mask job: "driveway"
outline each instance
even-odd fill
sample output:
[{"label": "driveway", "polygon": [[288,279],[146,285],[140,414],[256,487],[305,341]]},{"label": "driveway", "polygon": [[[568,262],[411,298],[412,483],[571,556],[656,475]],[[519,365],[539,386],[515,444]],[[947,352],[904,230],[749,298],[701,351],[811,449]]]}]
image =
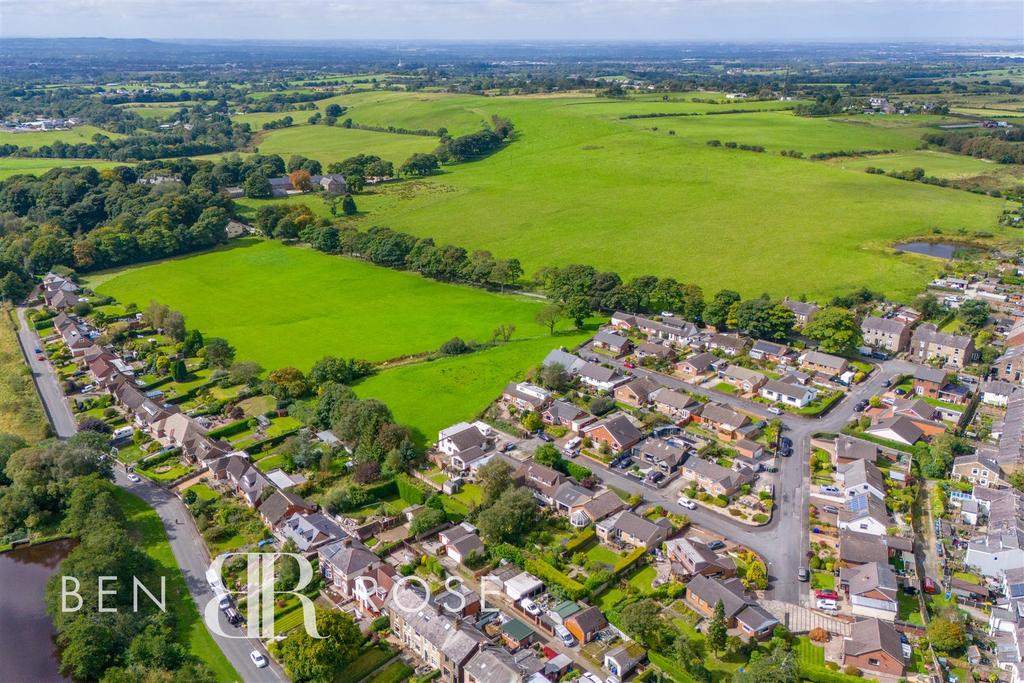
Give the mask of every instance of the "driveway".
[{"label": "driveway", "polygon": [[[205,545],[184,503],[172,493],[145,480],[135,483],[129,482],[124,471],[119,467],[114,469],[116,483],[140,498],[156,510],[162,521],[175,558],[198,610],[202,615],[208,601],[215,598],[205,576],[210,563]],[[283,682],[289,680],[283,671],[269,656],[259,640],[246,638],[225,638],[211,632],[213,638],[244,681],[257,683],[272,682]],[[250,660],[249,655],[253,649],[261,651],[270,663],[267,668],[257,669]],[[221,627],[227,633],[243,633],[227,624],[221,613]]]},{"label": "driveway", "polygon": [[30,370],[45,411],[52,426],[55,435],[60,438],[68,438],[77,432],[77,426],[66,401],[54,368],[47,360],[39,361],[36,356],[35,348],[43,348],[36,331],[30,327],[25,316],[26,309],[19,306],[16,310],[19,323],[18,332],[19,344]]}]

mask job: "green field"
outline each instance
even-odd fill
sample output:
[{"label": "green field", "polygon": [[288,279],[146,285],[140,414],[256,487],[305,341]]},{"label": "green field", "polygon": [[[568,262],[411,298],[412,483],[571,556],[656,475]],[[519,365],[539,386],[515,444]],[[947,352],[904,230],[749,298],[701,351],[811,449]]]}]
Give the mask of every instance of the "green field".
[{"label": "green field", "polygon": [[15,175],[24,174],[41,175],[54,168],[91,166],[100,170],[117,166],[125,166],[125,163],[119,162],[96,160],[71,159],[25,158],[3,157],[0,161],[0,180]]},{"label": "green field", "polygon": [[456,334],[467,340],[489,341],[498,324],[515,324],[517,337],[547,336],[547,330],[532,321],[541,304],[530,298],[492,294],[476,288],[438,283],[413,274],[377,267],[361,261],[326,255],[303,247],[286,247],[274,241],[236,240],[229,248],[129,269],[90,276],[89,285],[123,303],[135,302],[142,308],[152,299],[184,312],[187,324],[201,329],[207,336],[223,336],[238,348],[237,359],[255,360],[268,369],[291,365],[306,370],[323,355],[351,356],[377,361],[434,350]]},{"label": "green field", "polygon": [[316,159],[326,164],[362,153],[376,155],[398,166],[414,153],[429,153],[438,146],[438,139],[424,136],[395,134],[321,125],[304,125],[270,131],[258,143],[258,150],[264,154],[279,154],[286,159],[297,150],[305,156]]},{"label": "green field", "polygon": [[91,142],[94,135],[99,134],[112,138],[125,137],[120,134],[107,131],[94,126],[84,125],[74,127],[68,130],[13,132],[0,132],[0,144],[13,144],[23,147],[35,148],[53,143],[59,140],[69,144],[76,144],[82,142]]},{"label": "green field", "polygon": [[176,638],[189,652],[207,665],[214,673],[218,681],[239,681],[239,676],[206,629],[194,602],[188,592],[183,575],[178,567],[159,516],[145,502],[124,490],[117,490],[115,494],[135,539],[156,563],[158,573],[166,577],[168,610],[174,614]]},{"label": "green field", "polygon": [[1005,187],[1024,183],[1024,171],[1013,165],[1004,165],[968,156],[929,150],[914,150],[895,153],[854,158],[845,158],[830,160],[829,165],[851,170],[862,171],[870,166],[888,171],[904,171],[916,168],[924,168],[926,175],[953,180],[990,179]]},{"label": "green field", "polygon": [[[502,257],[518,256],[529,273],[546,265],[585,262],[629,276],[648,273],[697,282],[710,291],[729,286],[744,293],[823,297],[867,284],[893,295],[912,296],[939,266],[925,259],[895,255],[888,246],[900,239],[931,232],[933,228],[999,231],[995,224],[1004,202],[959,191],[846,171],[829,165],[777,155],[784,148],[808,153],[857,149],[913,150],[938,117],[809,119],[781,111],[624,120],[629,113],[721,111],[720,105],[638,98],[620,101],[578,96],[485,98],[466,95],[366,92],[332,98],[350,108],[345,114],[359,123],[470,132],[498,113],[514,120],[518,132],[516,142],[488,159],[445,168],[447,172],[427,180],[381,188],[356,200],[367,221],[472,248],[489,248]],[[766,146],[767,154],[706,146],[708,138]],[[288,152],[316,154],[314,146],[300,144]],[[736,103],[737,108],[777,103]]]},{"label": "green field", "polygon": [[472,418],[498,397],[507,381],[521,378],[524,371],[540,363],[550,350],[560,345],[570,348],[593,332],[562,334],[553,338],[546,335],[530,340],[514,342],[468,355],[409,365],[386,370],[361,382],[355,388],[360,398],[377,398],[388,405],[399,422],[413,427],[421,444],[433,442],[439,429],[458,421]]}]

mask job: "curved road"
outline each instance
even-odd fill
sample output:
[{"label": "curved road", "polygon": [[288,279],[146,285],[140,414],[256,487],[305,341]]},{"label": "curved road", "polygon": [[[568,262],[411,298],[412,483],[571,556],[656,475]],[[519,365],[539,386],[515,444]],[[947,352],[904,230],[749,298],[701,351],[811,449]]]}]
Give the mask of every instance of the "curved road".
[{"label": "curved road", "polygon": [[[206,547],[184,503],[174,494],[145,480],[135,483],[128,481],[126,474],[121,468],[115,468],[115,482],[153,507],[161,519],[176,562],[181,571],[193,599],[201,616],[208,601],[215,598],[205,576],[210,563]],[[37,334],[28,325],[23,307],[16,309],[19,321],[18,339],[55,434],[60,438],[68,438],[78,430],[53,368],[49,361],[37,361],[34,349],[41,345]],[[285,673],[269,656],[260,642],[254,639],[224,638],[210,631],[211,635],[243,680],[249,683],[281,683],[289,680]],[[270,663],[267,668],[257,670],[248,655],[254,650],[259,650]],[[221,626],[224,633],[242,633],[226,623],[221,612]]]}]

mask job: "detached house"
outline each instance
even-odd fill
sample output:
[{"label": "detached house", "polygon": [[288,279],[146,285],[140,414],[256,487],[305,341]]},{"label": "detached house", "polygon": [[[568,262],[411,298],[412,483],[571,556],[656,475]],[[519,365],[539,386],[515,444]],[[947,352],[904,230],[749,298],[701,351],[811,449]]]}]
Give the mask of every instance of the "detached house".
[{"label": "detached house", "polygon": [[638,444],[644,436],[625,415],[620,414],[584,428],[584,433],[596,442],[606,444],[614,452],[622,452]]},{"label": "detached house", "polygon": [[577,640],[581,645],[591,642],[599,632],[609,624],[600,609],[594,606],[590,606],[569,616],[564,622],[565,627]]},{"label": "detached house", "polygon": [[607,543],[616,543],[637,548],[641,547],[648,550],[658,547],[667,537],[672,525],[663,517],[655,523],[628,510],[622,510],[596,524],[596,534],[601,541]]},{"label": "detached house", "polygon": [[801,328],[809,322],[817,312],[819,308],[816,304],[794,300],[787,297],[782,301],[782,305],[794,312],[796,325]]},{"label": "detached house", "polygon": [[514,477],[517,484],[527,487],[534,491],[536,497],[546,505],[551,505],[554,501],[555,492],[562,483],[568,480],[567,476],[547,466],[530,460],[519,467]]},{"label": "detached house", "polygon": [[835,441],[835,463],[839,466],[859,460],[866,460],[874,464],[878,457],[878,446],[868,441],[857,439],[844,435],[839,435]]},{"label": "detached house", "polygon": [[280,527],[279,534],[283,541],[292,540],[300,552],[306,552],[314,550],[347,535],[341,527],[321,513],[304,514],[300,512],[296,512],[285,522]]},{"label": "detached house", "polygon": [[447,455],[453,456],[473,448],[477,448],[486,451],[492,446],[491,436],[480,429],[479,425],[461,422],[438,432],[437,450]]},{"label": "detached house", "polygon": [[743,393],[751,393],[759,389],[767,381],[767,377],[761,373],[741,366],[729,364],[724,370],[720,371],[720,377],[726,382],[740,390]]},{"label": "detached house", "polygon": [[605,367],[595,363],[587,362],[579,372],[579,377],[582,382],[599,391],[611,391],[617,386],[628,380],[624,376],[615,369]]},{"label": "detached house", "polygon": [[645,342],[636,347],[634,354],[638,359],[653,358],[657,360],[670,361],[674,359],[676,355],[674,350],[670,347],[660,343],[649,342]]},{"label": "detached house", "polygon": [[874,349],[882,349],[895,354],[905,350],[910,340],[910,327],[904,322],[894,318],[885,318],[869,316],[863,320],[861,327],[864,344]]},{"label": "detached house", "polygon": [[709,339],[707,343],[708,348],[714,350],[718,350],[729,356],[737,356],[742,355],[751,342],[749,338],[738,335],[730,334],[714,334]]},{"label": "detached house", "polygon": [[902,645],[899,634],[892,625],[870,617],[854,623],[851,628],[851,634],[843,640],[842,663],[844,667],[852,667],[866,673],[873,673],[895,678],[903,677],[905,669]]},{"label": "detached house", "polygon": [[935,324],[921,324],[914,332],[911,341],[910,352],[914,360],[921,363],[927,363],[935,358],[943,364],[962,369],[974,359],[975,353],[973,338],[969,336],[939,333]]},{"label": "detached house", "polygon": [[674,576],[685,579],[698,574],[710,577],[715,576],[728,578],[736,575],[736,563],[731,557],[720,557],[703,543],[694,542],[686,538],[681,537],[665,541],[664,550],[671,564],[671,571]]},{"label": "detached house", "polygon": [[657,390],[651,397],[654,408],[659,412],[677,422],[686,422],[691,419],[693,411],[697,409],[701,404],[689,395],[664,387]]},{"label": "detached house", "polygon": [[685,460],[680,469],[680,473],[683,478],[691,481],[712,495],[731,496],[737,492],[741,486],[752,483],[754,479],[753,472],[745,467],[741,467],[739,471],[729,469],[694,455],[692,455]]},{"label": "detached house", "polygon": [[913,445],[924,437],[924,432],[910,418],[903,416],[896,416],[881,420],[867,429],[865,433],[881,438],[907,445]]},{"label": "detached house", "polygon": [[588,363],[583,359],[562,349],[553,349],[545,358],[542,363],[543,367],[559,366],[567,372],[570,377],[579,374],[580,370]]},{"label": "detached house", "polygon": [[757,340],[750,349],[748,355],[755,360],[761,360],[774,363],[788,363],[791,359],[791,352],[788,346],[764,340]]},{"label": "detached house", "polygon": [[791,374],[777,380],[768,380],[760,389],[760,395],[766,399],[799,408],[805,407],[815,400],[817,393],[816,388],[801,383],[797,377]]},{"label": "detached house", "polygon": [[257,510],[263,522],[273,530],[276,530],[290,518],[297,513],[309,513],[315,511],[317,505],[307,501],[297,494],[276,489],[260,503]]},{"label": "detached house", "polygon": [[592,343],[594,348],[606,350],[616,356],[622,355],[626,353],[632,348],[632,344],[627,337],[611,332],[602,330],[596,333]]},{"label": "detached house", "polygon": [[722,438],[728,441],[745,437],[740,431],[751,424],[750,418],[724,405],[713,403],[709,403],[702,406],[699,415],[700,424],[715,432]]},{"label": "detached house", "polygon": [[713,617],[718,602],[723,604],[727,625],[731,628],[738,628],[746,638],[763,639],[769,637],[779,622],[753,599],[749,597],[739,578],[732,578],[725,581],[696,574],[687,586],[685,603],[707,619]]},{"label": "detached house", "polygon": [[693,379],[708,376],[717,370],[718,367],[724,367],[727,363],[711,353],[706,352],[702,352],[693,355],[677,363],[677,371],[686,378]]},{"label": "detached house", "polygon": [[838,467],[838,472],[842,481],[841,489],[845,498],[850,498],[863,494],[869,494],[884,501],[885,495],[885,487],[884,476],[881,471],[872,461],[862,459],[852,461]]},{"label": "detached house", "polygon": [[551,399],[551,394],[541,387],[525,382],[509,383],[505,388],[501,399],[508,405],[525,412],[541,410]]},{"label": "detached house", "polygon": [[346,536],[338,540],[322,546],[317,551],[321,572],[332,590],[347,598],[354,597],[357,579],[365,575],[369,575],[383,562],[362,543],[350,537]]},{"label": "detached house", "polygon": [[615,399],[634,407],[640,407],[647,404],[650,400],[653,394],[659,390],[660,386],[654,381],[644,377],[639,377],[630,381],[615,388],[614,393]]},{"label": "detached house", "polygon": [[953,464],[951,477],[955,480],[965,480],[977,486],[993,488],[1009,488],[1009,483],[1005,477],[1002,467],[993,459],[975,454],[956,457]]},{"label": "detached house", "polygon": [[838,518],[838,529],[849,529],[857,532],[879,536],[885,535],[891,522],[884,500],[869,494],[859,494],[847,500],[844,509],[840,511]]},{"label": "detached house", "polygon": [[657,439],[647,439],[636,448],[636,456],[642,461],[653,465],[656,470],[667,476],[675,473],[687,456],[688,450],[670,444],[665,441]]},{"label": "detached house", "polygon": [[898,587],[895,573],[888,563],[870,562],[856,567],[845,567],[840,569],[840,586],[849,596],[854,614],[879,618],[891,621],[896,618],[898,610]]},{"label": "detached house", "polygon": [[840,357],[816,351],[807,351],[800,359],[800,366],[811,371],[829,377],[837,376],[847,371],[848,367],[848,362],[844,359]]},{"label": "detached house", "polygon": [[565,401],[557,400],[551,403],[541,413],[543,421],[547,424],[565,427],[577,433],[597,418],[575,405]]},{"label": "detached house", "polygon": [[946,385],[949,375],[945,370],[933,368],[925,366],[918,366],[915,370],[913,378],[913,389],[915,394],[921,396],[938,399],[940,392]]},{"label": "detached house", "polygon": [[570,509],[569,519],[573,527],[581,529],[596,523],[626,508],[625,503],[618,495],[608,489],[588,500],[579,502]]}]

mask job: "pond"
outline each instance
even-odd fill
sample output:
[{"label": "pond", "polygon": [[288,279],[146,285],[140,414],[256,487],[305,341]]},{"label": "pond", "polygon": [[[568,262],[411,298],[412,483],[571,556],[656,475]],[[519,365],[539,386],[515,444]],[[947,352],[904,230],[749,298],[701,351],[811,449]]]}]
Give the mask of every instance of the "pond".
[{"label": "pond", "polygon": [[985,252],[979,248],[961,244],[942,242],[931,242],[918,241],[894,245],[898,252],[909,252],[949,260],[961,260],[970,258]]},{"label": "pond", "polygon": [[58,649],[54,640],[55,633],[52,622],[45,609],[44,597],[47,580],[56,572],[61,561],[68,555],[75,545],[74,540],[62,540],[33,546],[25,547],[0,554],[0,632],[3,636],[3,645],[0,649],[0,681],[28,681],[43,682],[72,680],[60,674]]}]

